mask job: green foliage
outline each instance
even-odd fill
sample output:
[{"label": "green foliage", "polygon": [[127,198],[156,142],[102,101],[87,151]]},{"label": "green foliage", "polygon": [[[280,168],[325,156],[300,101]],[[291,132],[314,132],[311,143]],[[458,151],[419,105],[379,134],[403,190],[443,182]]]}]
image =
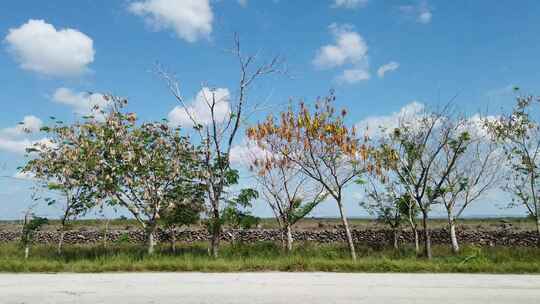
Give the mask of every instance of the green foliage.
[{"label": "green foliage", "polygon": [[48,223],[48,219],[47,218],[32,216],[30,220],[29,221],[24,223],[22,232],[21,237],[21,245],[26,246],[30,245],[33,241],[36,232],[39,231],[42,226],[47,224]]},{"label": "green foliage", "polygon": [[249,229],[259,224],[260,218],[252,215],[248,208],[252,207],[251,201],[256,199],[259,197],[259,193],[255,190],[250,188],[246,188],[241,190],[239,194],[233,198],[227,201],[227,204],[223,211],[222,218],[224,223],[226,223],[237,229],[239,228],[244,229]]}]

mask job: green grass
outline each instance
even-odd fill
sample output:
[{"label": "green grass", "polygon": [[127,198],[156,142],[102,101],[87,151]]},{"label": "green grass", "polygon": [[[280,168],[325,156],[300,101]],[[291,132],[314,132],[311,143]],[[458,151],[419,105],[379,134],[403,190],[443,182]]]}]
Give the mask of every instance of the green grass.
[{"label": "green grass", "polygon": [[160,247],[154,256],[145,255],[145,248],[137,245],[119,244],[112,245],[106,249],[99,246],[67,246],[62,255],[56,255],[54,246],[38,245],[31,248],[31,257],[24,261],[22,249],[15,244],[0,244],[0,272],[106,272],[129,271],[190,271],[213,272],[266,271],[321,271],[344,272],[441,272],[482,273],[540,273],[540,248],[489,248],[465,247],[461,255],[452,255],[446,247],[434,246],[434,259],[430,261],[416,257],[411,249],[403,249],[397,252],[391,249],[376,250],[365,247],[358,247],[359,260],[354,264],[349,258],[346,248],[340,245],[320,245],[309,243],[297,245],[293,253],[286,255],[277,244],[265,242],[254,244],[224,245],[221,250],[221,256],[217,259],[210,258],[207,254],[206,244],[181,245],[176,255],[169,251],[167,247]]}]

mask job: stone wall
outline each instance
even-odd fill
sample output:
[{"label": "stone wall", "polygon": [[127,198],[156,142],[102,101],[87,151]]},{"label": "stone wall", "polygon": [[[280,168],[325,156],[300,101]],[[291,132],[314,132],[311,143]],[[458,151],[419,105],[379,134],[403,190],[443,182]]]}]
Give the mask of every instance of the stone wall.
[{"label": "stone wall", "polygon": [[[535,246],[538,241],[538,236],[534,231],[518,232],[506,229],[498,230],[468,230],[458,231],[458,237],[461,243],[472,244],[483,246]],[[266,241],[278,241],[282,238],[279,230],[271,230],[256,229],[243,231],[233,230],[228,230],[223,233],[223,241],[230,241],[233,236],[235,240],[247,242]],[[299,241],[313,241],[322,243],[345,242],[345,234],[343,230],[334,229],[330,230],[302,231],[294,231],[294,240]],[[353,230],[353,237],[356,243],[374,247],[389,245],[392,241],[392,232],[385,230]],[[104,232],[88,230],[89,231],[68,231],[65,235],[65,244],[87,244],[103,242],[104,238]],[[141,230],[118,230],[107,233],[107,240],[113,242],[128,242],[135,243],[144,241],[144,236]],[[208,233],[203,230],[176,231],[177,242],[195,242],[208,240]],[[449,244],[449,239],[447,229],[437,229],[432,231],[432,244]],[[38,243],[55,243],[58,239],[59,233],[51,231],[38,232],[36,239]],[[0,242],[10,242],[19,240],[21,232],[5,231],[0,231]],[[412,234],[404,231],[400,236],[401,242],[412,243],[413,239]],[[156,239],[167,242],[170,238],[170,234],[165,231],[159,231]]]}]

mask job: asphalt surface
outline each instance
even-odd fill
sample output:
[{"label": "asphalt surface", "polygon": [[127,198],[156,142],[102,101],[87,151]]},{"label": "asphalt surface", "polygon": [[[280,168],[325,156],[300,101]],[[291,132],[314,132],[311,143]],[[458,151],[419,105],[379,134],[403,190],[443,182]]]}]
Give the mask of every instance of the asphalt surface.
[{"label": "asphalt surface", "polygon": [[289,304],[306,303],[314,304],[343,303],[435,303],[439,304],[450,303],[540,303],[540,276],[526,275],[479,275],[457,274],[349,274],[327,273],[285,273],[270,272],[266,273],[113,273],[89,274],[0,274],[0,304],[45,303],[93,303],[135,304],[144,303],[188,303],[285,303]]}]

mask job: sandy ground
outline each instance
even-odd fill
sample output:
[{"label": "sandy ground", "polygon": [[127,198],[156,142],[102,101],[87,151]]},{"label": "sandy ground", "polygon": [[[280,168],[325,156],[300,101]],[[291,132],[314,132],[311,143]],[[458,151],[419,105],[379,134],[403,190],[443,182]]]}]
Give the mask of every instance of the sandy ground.
[{"label": "sandy ground", "polygon": [[107,273],[99,274],[0,274],[0,303],[41,303],[93,303],[135,304],[142,303],[213,303],[308,303],[312,304],[323,303],[435,303],[439,304],[450,303],[540,303],[540,276],[522,275],[478,275],[456,274],[348,274],[326,273],[285,273],[270,272],[266,273]]}]

